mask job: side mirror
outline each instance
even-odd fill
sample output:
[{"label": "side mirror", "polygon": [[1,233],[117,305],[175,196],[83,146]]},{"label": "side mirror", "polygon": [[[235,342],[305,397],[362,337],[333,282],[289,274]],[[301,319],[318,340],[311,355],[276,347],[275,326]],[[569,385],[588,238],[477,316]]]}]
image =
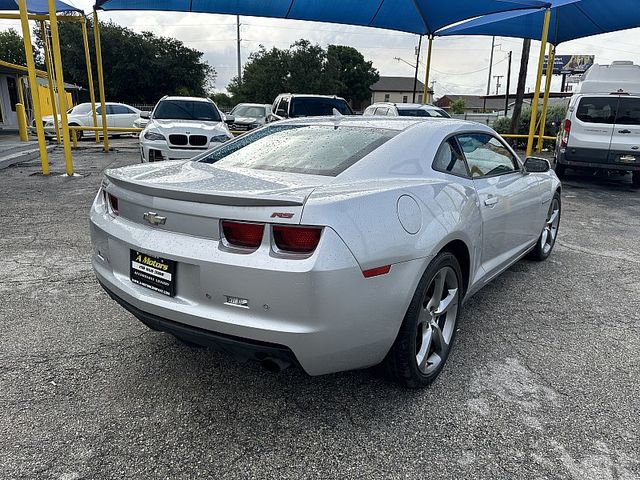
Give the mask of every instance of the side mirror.
[{"label": "side mirror", "polygon": [[548,172],[551,168],[550,162],[547,159],[538,157],[527,157],[524,163],[524,167],[526,172],[531,173],[541,173]]},{"label": "side mirror", "polygon": [[278,109],[277,111],[276,109],[275,115],[281,118],[287,118],[288,115],[287,114],[286,110],[282,109]]},{"label": "side mirror", "polygon": [[141,111],[140,114],[140,118],[149,119],[151,114],[151,112],[147,111]]},{"label": "side mirror", "polygon": [[235,117],[234,115],[226,114],[224,120],[227,124],[231,124],[235,122]]}]

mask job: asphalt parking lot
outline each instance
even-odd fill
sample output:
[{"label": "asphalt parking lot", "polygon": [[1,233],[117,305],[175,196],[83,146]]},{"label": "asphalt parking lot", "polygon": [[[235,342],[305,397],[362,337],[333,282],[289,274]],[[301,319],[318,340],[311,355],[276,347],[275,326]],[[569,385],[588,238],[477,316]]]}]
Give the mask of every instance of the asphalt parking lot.
[{"label": "asphalt parking lot", "polygon": [[462,314],[456,346],[442,375],[429,389],[408,392],[384,380],[375,369],[312,378],[293,368],[275,375],[252,363],[242,364],[216,351],[186,347],[169,336],[152,332],[103,294],[93,275],[89,259],[88,211],[105,168],[139,162],[134,148],[104,154],[95,149],[75,153],[78,178],[65,178],[61,150],[52,153],[52,176],[40,176],[38,161],[0,171],[0,247],[3,270],[0,282],[0,479],[198,478],[311,478],[640,479],[640,191],[631,189],[630,176],[613,178],[571,177],[565,183],[559,241],[551,258],[545,263],[520,262],[469,301]]}]

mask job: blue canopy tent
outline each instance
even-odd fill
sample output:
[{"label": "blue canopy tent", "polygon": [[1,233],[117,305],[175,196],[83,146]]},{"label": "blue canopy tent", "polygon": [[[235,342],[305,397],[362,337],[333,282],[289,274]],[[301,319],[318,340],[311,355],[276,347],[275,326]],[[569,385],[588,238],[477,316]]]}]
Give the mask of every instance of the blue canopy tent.
[{"label": "blue canopy tent", "polygon": [[[27,0],[26,2],[27,12],[31,14],[42,15],[48,15],[49,12],[47,0]],[[0,11],[19,11],[18,0],[0,0]],[[76,12],[83,13],[81,10],[60,0],[56,0],[56,10],[59,12]]]},{"label": "blue canopy tent", "polygon": [[[571,40],[640,26],[640,2],[636,0],[618,0],[614,1],[592,0],[552,0],[550,10],[548,36],[543,36],[545,17],[545,11],[537,10],[523,10],[497,13],[466,21],[438,31],[437,36],[466,35],[480,35],[525,38],[550,42],[549,57],[547,68],[545,91],[537,147],[539,152],[542,147],[545,121],[555,48],[558,44]],[[532,105],[532,128],[535,129],[534,120],[537,115],[537,106],[539,91],[539,84]],[[544,51],[544,44],[540,52],[538,82],[540,81]],[[527,150],[529,154],[532,146],[531,134]]]},{"label": "blue canopy tent", "polygon": [[462,20],[494,13],[520,9],[543,8],[549,6],[550,1],[534,0],[451,0],[445,1],[421,0],[233,0],[96,0],[95,8],[105,10],[135,10],[188,12],[238,15],[302,20],[364,26],[388,29],[424,35],[432,35],[439,29]]}]

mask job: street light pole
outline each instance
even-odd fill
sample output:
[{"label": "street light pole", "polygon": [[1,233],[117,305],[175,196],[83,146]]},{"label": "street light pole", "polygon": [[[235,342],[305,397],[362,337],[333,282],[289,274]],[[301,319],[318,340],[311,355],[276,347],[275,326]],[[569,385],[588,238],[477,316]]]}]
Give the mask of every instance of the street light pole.
[{"label": "street light pole", "polygon": [[508,58],[508,64],[506,80],[505,104],[505,117],[507,117],[508,113],[509,101],[510,81],[511,75],[512,55],[512,51],[509,51]]},{"label": "street light pole", "polygon": [[493,36],[492,39],[491,51],[490,56],[490,60],[488,78],[486,94],[488,96],[490,95],[490,91],[492,75],[492,67],[494,55],[495,41],[495,36]]},{"label": "street light pole", "polygon": [[[413,89],[412,99],[412,103],[416,103],[416,93],[417,81],[419,64],[421,47],[422,37],[420,34],[419,39],[419,43],[417,48],[416,61],[414,78]],[[424,103],[424,98],[423,101]]]},{"label": "street light pole", "polygon": [[238,84],[240,84],[242,79],[241,78],[241,53],[240,44],[241,40],[240,35],[240,20],[239,15],[236,15],[237,40],[237,70]]}]

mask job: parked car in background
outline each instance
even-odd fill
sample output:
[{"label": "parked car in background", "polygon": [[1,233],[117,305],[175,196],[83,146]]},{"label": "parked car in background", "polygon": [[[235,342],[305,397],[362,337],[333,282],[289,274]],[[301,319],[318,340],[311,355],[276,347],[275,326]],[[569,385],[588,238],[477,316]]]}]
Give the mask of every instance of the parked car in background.
[{"label": "parked car in background", "polygon": [[[156,105],[145,128],[139,135],[141,157],[143,162],[153,162],[163,160],[188,159],[212,147],[225,142],[233,137],[225,123],[224,116],[213,101],[208,98],[171,96],[165,96]],[[227,115],[226,122],[233,122],[233,116]]]},{"label": "parked car in background", "polygon": [[[136,108],[126,104],[111,102],[106,102],[107,127],[120,127],[124,128],[133,127],[135,122],[140,116],[141,111]],[[75,106],[67,111],[68,126],[81,126],[94,127],[91,103],[82,103]],[[48,138],[56,135],[55,126],[52,114],[42,118],[45,134]],[[98,127],[102,127],[102,108],[99,102],[96,106],[97,123]],[[95,136],[95,132],[91,131],[76,131],[78,140],[84,136]]]},{"label": "parked car in background", "polygon": [[463,302],[524,256],[545,261],[554,247],[560,220],[560,184],[546,159],[528,158],[523,164],[513,150],[488,126],[459,120],[373,117],[358,117],[288,119],[259,128],[186,162],[131,166],[107,171],[91,210],[92,264],[99,281],[109,295],[150,328],[168,332],[187,342],[219,346],[263,363],[266,369],[276,370],[295,362],[312,376],[384,363],[391,376],[408,388],[429,385],[441,371],[451,351]]},{"label": "parked car in background", "polygon": [[364,116],[399,116],[422,117],[428,117],[451,118],[449,114],[444,110],[438,107],[428,104],[400,103],[378,102],[366,108],[363,113]]},{"label": "parked car in background", "polygon": [[321,116],[332,115],[334,110],[338,111],[341,115],[353,115],[353,111],[344,98],[335,96],[304,94],[293,94],[287,93],[278,95],[274,102],[272,107],[274,119]]},{"label": "parked car in background", "polygon": [[242,103],[237,105],[231,110],[230,115],[234,116],[234,121],[228,127],[233,131],[247,131],[261,126],[268,122],[272,114],[271,105],[269,104],[262,104]]},{"label": "parked car in background", "polygon": [[629,62],[622,61],[607,65],[593,65],[584,75],[571,98],[566,116],[562,123],[556,144],[556,161],[555,170],[561,178],[565,173],[566,168],[585,168],[603,171],[632,172],[633,186],[640,187],[640,66]]},{"label": "parked car in background", "polygon": [[136,128],[145,128],[149,121],[149,119],[151,112],[149,111],[141,111],[141,116],[137,119],[134,122],[133,126]]}]

